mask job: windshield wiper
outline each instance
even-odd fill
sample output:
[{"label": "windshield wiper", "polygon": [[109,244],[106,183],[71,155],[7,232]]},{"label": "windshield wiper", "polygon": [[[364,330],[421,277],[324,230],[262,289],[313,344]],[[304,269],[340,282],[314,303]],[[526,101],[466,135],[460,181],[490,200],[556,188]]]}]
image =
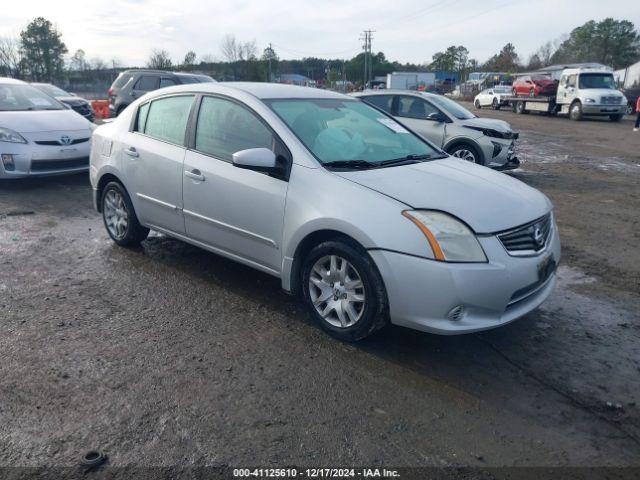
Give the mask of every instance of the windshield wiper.
[{"label": "windshield wiper", "polygon": [[333,168],[344,169],[362,170],[374,168],[378,165],[364,160],[337,160],[324,163],[324,166],[331,169]]},{"label": "windshield wiper", "polygon": [[397,158],[384,161],[376,164],[382,166],[388,166],[390,165],[416,163],[421,160],[428,160],[434,158],[430,155],[426,154],[419,155],[411,154],[404,157]]}]

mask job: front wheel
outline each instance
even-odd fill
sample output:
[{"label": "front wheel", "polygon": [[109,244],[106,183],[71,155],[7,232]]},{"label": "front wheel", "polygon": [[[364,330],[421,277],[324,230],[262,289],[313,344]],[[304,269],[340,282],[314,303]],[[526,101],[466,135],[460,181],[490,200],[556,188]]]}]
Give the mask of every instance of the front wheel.
[{"label": "front wheel", "polygon": [[578,121],[582,120],[583,115],[582,111],[582,107],[580,102],[575,102],[575,103],[571,105],[570,109],[569,116],[571,120]]},{"label": "front wheel", "polygon": [[500,103],[497,98],[494,98],[492,104],[492,108],[495,110],[500,110]]},{"label": "front wheel", "polygon": [[626,110],[626,114],[628,115],[632,115],[634,112],[634,105],[630,103],[627,106]]},{"label": "front wheel", "polygon": [[104,225],[109,235],[115,243],[121,246],[130,246],[137,245],[141,242],[146,239],[149,233],[149,229],[140,225],[134,210],[130,197],[122,185],[117,182],[110,182],[105,187],[102,193],[101,202]]},{"label": "front wheel", "polygon": [[475,100],[474,105],[476,109],[480,110],[481,108],[481,104],[480,104],[479,100]]},{"label": "front wheel", "polygon": [[478,151],[474,146],[467,144],[459,144],[454,146],[447,149],[447,153],[454,157],[474,163],[479,164],[483,164],[482,160]]},{"label": "front wheel", "polygon": [[346,242],[337,240],[323,242],[311,250],[304,262],[302,274],[302,286],[305,302],[311,314],[323,329],[333,336],[341,340],[351,342],[365,338],[388,323],[388,303],[383,282],[378,270],[366,251]]}]

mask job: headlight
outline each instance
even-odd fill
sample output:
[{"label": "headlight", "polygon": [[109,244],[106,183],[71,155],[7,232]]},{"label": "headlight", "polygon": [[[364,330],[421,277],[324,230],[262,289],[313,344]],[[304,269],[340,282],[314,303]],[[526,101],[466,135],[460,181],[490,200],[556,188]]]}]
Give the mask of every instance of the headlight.
[{"label": "headlight", "polygon": [[596,103],[596,100],[592,98],[585,98],[585,103]]},{"label": "headlight", "polygon": [[436,260],[452,262],[486,262],[487,258],[474,233],[463,223],[450,215],[442,212],[425,210],[402,211],[404,216],[410,220],[422,231],[430,245]]},{"label": "headlight", "polygon": [[0,127],[0,142],[19,143],[27,143],[27,141],[18,133],[14,131],[7,128]]}]

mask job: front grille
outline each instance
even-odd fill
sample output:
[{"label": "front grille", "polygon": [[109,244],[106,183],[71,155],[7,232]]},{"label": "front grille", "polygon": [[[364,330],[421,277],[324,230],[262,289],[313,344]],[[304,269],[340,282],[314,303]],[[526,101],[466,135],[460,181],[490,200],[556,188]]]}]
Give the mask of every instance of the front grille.
[{"label": "front grille", "polygon": [[511,255],[532,255],[540,252],[545,249],[548,240],[551,232],[551,214],[548,214],[543,217],[532,222],[512,230],[497,235],[505,248]]},{"label": "front grille", "polygon": [[81,158],[54,160],[33,160],[31,163],[31,171],[37,172],[38,171],[48,171],[72,169],[85,167],[89,167],[89,157],[79,157]]},{"label": "front grille", "polygon": [[601,99],[601,104],[606,105],[619,105],[621,100],[619,96],[602,96]]},{"label": "front grille", "polygon": [[90,140],[90,138],[78,138],[80,139],[75,139],[71,140],[71,142],[67,144],[64,144],[58,140],[42,141],[35,141],[36,144],[46,146],[61,146],[74,145],[86,142]]}]

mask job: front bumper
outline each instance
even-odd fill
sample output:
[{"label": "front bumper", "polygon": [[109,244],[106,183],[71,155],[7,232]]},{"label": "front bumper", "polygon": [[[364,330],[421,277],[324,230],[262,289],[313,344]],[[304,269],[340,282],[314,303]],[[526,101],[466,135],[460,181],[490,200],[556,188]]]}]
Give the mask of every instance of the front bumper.
[{"label": "front bumper", "polygon": [[626,114],[626,104],[620,105],[598,105],[583,103],[582,106],[582,113],[586,115],[611,115]]},{"label": "front bumper", "polygon": [[[503,139],[484,136],[477,140],[478,143],[482,149],[485,161],[485,165],[491,168],[498,169],[506,169],[508,166],[516,157],[515,151],[516,147],[516,139]],[[496,149],[496,145],[498,145],[500,149],[499,153],[494,156]]]},{"label": "front bumper", "polygon": [[[510,323],[538,307],[551,294],[556,282],[555,271],[541,283],[539,276],[539,265],[550,256],[557,263],[560,259],[560,243],[555,223],[546,250],[538,255],[530,257],[510,257],[496,236],[479,237],[479,241],[489,259],[489,263],[445,263],[383,250],[369,251],[384,280],[388,297],[392,323],[414,329],[437,334],[461,334],[491,329]],[[463,306],[463,315],[453,321],[447,317],[458,306]]]},{"label": "front bumper", "polygon": [[[68,174],[84,172],[89,171],[89,160],[91,140],[79,144],[68,146],[38,145],[31,141],[26,144],[0,143],[0,154],[11,155],[14,165],[12,170],[5,168],[4,164],[0,159],[0,177],[5,179]],[[89,131],[86,135],[90,137],[91,133]]]}]

